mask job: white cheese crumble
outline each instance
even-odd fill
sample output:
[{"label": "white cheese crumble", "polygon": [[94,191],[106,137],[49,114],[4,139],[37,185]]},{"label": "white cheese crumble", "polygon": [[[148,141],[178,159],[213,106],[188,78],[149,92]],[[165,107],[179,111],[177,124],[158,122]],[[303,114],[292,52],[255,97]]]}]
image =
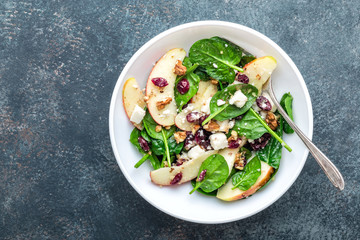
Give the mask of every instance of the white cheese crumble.
[{"label": "white cheese crumble", "polygon": [[213,63],[213,67],[215,68],[219,68],[218,67],[216,63]]},{"label": "white cheese crumble", "polygon": [[204,104],[201,108],[201,112],[203,112],[207,114],[210,114],[210,105],[211,97],[210,97],[206,100],[205,105]]},{"label": "white cheese crumble", "polygon": [[234,105],[239,108],[243,107],[246,103],[248,99],[242,92],[241,90],[237,90],[234,95],[230,98],[229,103],[229,104]]},{"label": "white cheese crumble", "polygon": [[216,150],[222,149],[228,147],[228,143],[226,135],[223,133],[217,133],[213,134],[209,137],[211,146]]},{"label": "white cheese crumble", "polygon": [[222,121],[216,121],[219,126],[219,131],[223,132],[227,132],[232,128],[234,127],[235,121],[236,120],[226,120]]},{"label": "white cheese crumble", "polygon": [[130,122],[131,121],[137,124],[140,124],[146,113],[145,110],[140,107],[141,106],[136,105],[134,109],[130,118]]},{"label": "white cheese crumble", "polygon": [[219,99],[217,101],[217,106],[221,106],[225,104],[227,102],[223,101],[225,100]]},{"label": "white cheese crumble", "polygon": [[188,153],[188,157],[191,159],[195,159],[199,157],[200,156],[205,153],[205,150],[204,150],[199,146],[198,145],[196,146],[191,149],[190,150]]}]

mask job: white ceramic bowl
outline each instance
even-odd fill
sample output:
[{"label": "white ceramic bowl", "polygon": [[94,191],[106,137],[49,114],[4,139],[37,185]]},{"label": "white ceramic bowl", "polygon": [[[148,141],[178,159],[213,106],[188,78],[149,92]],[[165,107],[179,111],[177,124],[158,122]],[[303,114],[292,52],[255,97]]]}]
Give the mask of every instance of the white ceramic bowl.
[{"label": "white ceramic bowl", "polygon": [[146,200],[161,211],[178,218],[192,222],[214,224],[234,221],[248,217],[266,208],[280,198],[290,187],[295,181],[302,169],[308,155],[308,151],[296,135],[285,135],[284,139],[294,150],[290,153],[284,149],[280,167],[275,179],[265,188],[256,193],[251,198],[230,202],[224,202],[214,197],[210,197],[197,193],[188,195],[192,188],[190,183],[169,187],[159,187],[151,182],[149,173],[152,169],[148,161],[136,170],[133,166],[142,157],[129,141],[129,137],[133,127],[130,123],[124,111],[122,100],[122,90],[125,80],[131,77],[135,77],[141,87],[145,87],[148,76],[155,62],[165,53],[172,48],[181,47],[187,51],[196,40],[218,36],[225,38],[235,43],[258,57],[268,55],[276,57],[278,65],[272,76],[275,91],[278,99],[286,92],[290,91],[294,98],[293,104],[295,121],[308,137],[312,138],[313,126],[313,117],[310,97],[304,81],[298,69],[288,55],[274,42],[260,33],[247,27],[234,23],[218,21],[201,21],[181,25],[170,29],[158,35],[149,41],[136,52],[125,66],[116,84],[111,101],[109,117],[109,129],[112,146],[117,162],[126,178],[136,191]]}]

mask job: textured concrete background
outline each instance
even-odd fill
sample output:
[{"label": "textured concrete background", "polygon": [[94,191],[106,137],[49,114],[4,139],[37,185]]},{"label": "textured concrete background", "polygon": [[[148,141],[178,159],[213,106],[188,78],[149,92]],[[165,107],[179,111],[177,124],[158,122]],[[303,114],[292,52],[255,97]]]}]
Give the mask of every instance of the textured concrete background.
[{"label": "textured concrete background", "polygon": [[[1,0],[0,8],[0,239],[233,239],[360,239],[360,193],[359,186],[360,172],[359,129],[360,43],[360,4],[359,0],[339,1],[287,1],[283,0],[243,1],[216,0],[206,1],[163,0],[135,1],[95,0],[89,1],[21,1]],[[261,213],[242,221],[218,225],[203,225],[190,223],[175,219],[157,210],[140,197],[127,182],[117,165],[111,149],[108,133],[108,107],[114,85],[123,67],[136,50],[152,37],[168,28],[191,21],[208,19],[232,21],[254,28],[272,39],[288,53],[303,74],[312,99],[314,110],[314,142],[329,156],[344,174],[346,186],[342,193],[333,188],[312,157],[309,158],[298,180],[282,198]]]}]

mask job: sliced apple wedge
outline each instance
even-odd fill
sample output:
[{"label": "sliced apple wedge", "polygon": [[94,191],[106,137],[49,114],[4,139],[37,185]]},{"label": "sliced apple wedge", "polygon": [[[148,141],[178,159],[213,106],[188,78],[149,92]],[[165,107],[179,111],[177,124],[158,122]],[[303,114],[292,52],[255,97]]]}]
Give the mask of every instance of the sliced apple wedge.
[{"label": "sliced apple wedge", "polygon": [[253,194],[259,189],[266,184],[274,170],[273,167],[269,166],[266,162],[261,161],[261,174],[253,186],[251,186],[248,190],[244,191],[241,190],[237,188],[233,190],[232,191],[233,186],[231,178],[225,185],[218,189],[217,195],[216,197],[222,200],[227,201],[233,201],[235,200],[244,198]]},{"label": "sliced apple wedge", "polygon": [[210,156],[217,153],[219,151],[213,150],[212,151],[208,151],[203,154],[199,157],[195,159],[186,162],[179,166],[175,166],[170,168],[169,167],[163,168],[158,169],[150,172],[151,181],[156,184],[162,186],[171,185],[171,182],[177,174],[182,173],[182,177],[180,181],[176,184],[181,184],[185,182],[187,182],[197,177],[200,167],[203,161],[204,161]]},{"label": "sliced apple wedge", "polygon": [[[143,109],[144,109],[146,104],[144,100],[144,94],[141,90],[135,78],[128,78],[124,84],[122,94],[123,105],[125,110],[126,114],[130,120],[134,110],[136,106],[137,105]],[[138,124],[133,122],[131,123],[136,127],[141,130],[143,128],[142,124]]]},{"label": "sliced apple wedge", "polygon": [[260,95],[264,84],[268,79],[277,65],[276,59],[274,57],[270,56],[265,56],[256,59],[247,64],[243,67],[244,71],[244,73],[249,79],[249,84],[251,84],[255,86],[259,90],[258,95]]},{"label": "sliced apple wedge", "polygon": [[208,98],[213,96],[217,91],[217,87],[209,81],[208,82],[200,81],[199,86],[198,92],[196,94],[192,99],[190,104],[176,116],[175,121],[176,126],[181,129],[185,131],[191,131],[193,127],[196,124],[192,123],[189,123],[186,119],[186,115],[192,111],[200,111],[201,107],[206,104],[206,102]]},{"label": "sliced apple wedge", "polygon": [[[174,48],[166,53],[155,65],[152,70],[150,74],[147,82],[146,91],[146,95],[148,98],[147,104],[149,112],[154,120],[160,125],[165,126],[169,126],[174,125],[175,118],[177,114],[177,108],[176,103],[174,97],[174,88],[176,77],[176,75],[173,70],[176,64],[177,60],[183,60],[186,54],[185,50],[181,48]],[[163,78],[167,81],[168,85],[164,87],[159,87],[154,85],[152,81],[153,78]],[[171,102],[165,105],[165,107],[158,110],[157,103],[169,98],[171,98]]]}]

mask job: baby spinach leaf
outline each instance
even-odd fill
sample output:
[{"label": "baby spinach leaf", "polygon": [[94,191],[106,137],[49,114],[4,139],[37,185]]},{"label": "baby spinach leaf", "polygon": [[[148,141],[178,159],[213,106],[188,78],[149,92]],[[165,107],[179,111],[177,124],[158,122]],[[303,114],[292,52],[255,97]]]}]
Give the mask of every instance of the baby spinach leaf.
[{"label": "baby spinach leaf", "polygon": [[151,155],[150,155],[149,159],[151,164],[152,164],[154,170],[158,169],[162,166],[161,165],[157,157],[155,157],[157,156],[153,154]]},{"label": "baby spinach leaf", "polygon": [[[265,162],[276,169],[280,168],[279,167],[282,153],[282,146],[280,142],[278,141],[273,137],[271,137],[271,138],[266,146],[262,149],[258,151],[256,151],[256,155],[261,161]],[[282,138],[283,132],[283,118],[281,115],[278,121],[279,125],[276,130],[277,135]]]},{"label": "baby spinach leaf", "polygon": [[232,182],[234,186],[232,189],[238,188],[243,191],[245,191],[249,189],[252,185],[254,185],[258,178],[261,174],[261,165],[260,160],[256,157],[254,157],[251,161],[246,164],[244,170],[240,171],[233,175]]},{"label": "baby spinach leaf", "polygon": [[139,151],[143,156],[135,165],[134,167],[137,168],[142,165],[145,161],[149,159],[154,169],[155,170],[159,168],[160,168],[160,163],[156,157],[157,156],[151,155],[149,154],[151,153],[146,153],[141,147],[138,141],[138,137],[141,136],[150,143],[149,138],[149,137],[146,132],[141,131],[136,128],[135,127],[130,136],[130,141]]},{"label": "baby spinach leaf", "polygon": [[292,151],[291,147],[269,127],[265,121],[260,117],[258,113],[257,113],[251,108],[250,107],[249,112],[250,112],[255,116],[268,132],[278,141],[290,152]]},{"label": "baby spinach leaf", "polygon": [[240,90],[248,99],[246,103],[243,107],[239,108],[234,105],[228,105],[227,107],[214,117],[215,120],[222,121],[229,119],[234,118],[246,112],[250,108],[257,98],[258,90],[257,88],[251,85],[247,84],[235,84],[229,86],[222,90],[217,92],[212,98],[210,102],[210,109],[211,113],[217,112],[224,106],[218,106],[217,101],[221,99],[227,103],[236,91]]},{"label": "baby spinach leaf", "polygon": [[[156,139],[152,139],[151,143],[151,148],[154,154],[157,155],[163,155],[165,152],[165,145],[163,141],[161,140]],[[179,154],[183,148],[184,142],[177,144],[175,139],[172,135],[168,140],[168,145],[170,154]]]},{"label": "baby spinach leaf", "polygon": [[141,131],[139,129],[135,128],[134,128],[130,135],[130,142],[137,148],[140,153],[145,154],[147,153],[141,148],[141,147],[138,141],[139,136],[141,136]]},{"label": "baby spinach leaf", "polygon": [[[188,79],[187,80],[189,83],[189,91],[184,94],[182,94],[178,91],[177,86],[178,82],[176,82],[174,87],[175,99],[178,109],[180,109],[180,111],[187,102],[197,93],[199,87],[200,77],[198,76],[194,73],[185,74],[187,75],[182,78]],[[180,78],[179,82],[181,80]]]},{"label": "baby spinach leaf", "polygon": [[230,42],[224,39],[218,37],[214,37],[210,39],[203,39],[196,42],[192,45],[189,52],[189,57],[192,63],[198,63],[201,67],[205,68],[207,74],[213,78],[222,81],[232,83],[235,77],[235,70],[243,72],[243,69],[237,66],[236,65],[240,62],[242,54],[241,48]]},{"label": "baby spinach leaf", "polygon": [[205,70],[201,70],[203,69],[199,67],[194,71],[194,74],[198,75],[201,81],[208,81],[210,80],[210,76],[207,74]]},{"label": "baby spinach leaf", "polygon": [[[292,105],[293,99],[292,94],[291,96],[290,92],[284,94],[281,99],[280,104],[292,121],[293,119],[294,121],[293,116]],[[294,133],[294,131],[286,121],[284,121],[284,132],[288,134]]]},{"label": "baby spinach leaf", "polygon": [[[162,132],[156,132],[156,130],[155,129],[158,124],[154,121],[149,112],[146,112],[146,114],[144,118],[143,119],[143,123],[146,130],[146,131],[150,137],[156,139],[163,140],[163,137]],[[165,133],[166,139],[170,137],[170,136],[174,134],[176,128],[173,126],[169,129],[168,130],[163,128]]]},{"label": "baby spinach leaf", "polygon": [[141,135],[148,143],[152,143],[150,142],[152,141],[150,137],[147,133],[146,129],[144,127],[141,131]]},{"label": "baby spinach leaf", "polygon": [[196,182],[196,186],[194,188],[190,193],[191,195],[196,189],[200,188],[205,192],[209,193],[217,189],[222,186],[225,182],[229,174],[229,168],[226,161],[223,156],[218,154],[214,154],[206,159],[202,164],[199,170],[198,177],[198,179],[200,175],[203,170],[207,170],[205,176],[202,181],[198,181]]},{"label": "baby spinach leaf", "polygon": [[245,65],[252,61],[256,59],[257,58],[252,55],[244,55],[246,56],[242,56],[240,63],[240,66],[244,67]]},{"label": "baby spinach leaf", "polygon": [[249,139],[256,139],[261,137],[264,133],[268,132],[266,128],[263,125],[258,119],[252,111],[248,111],[242,119],[236,121],[234,126],[232,130],[236,130],[239,135],[244,136]]},{"label": "baby spinach leaf", "polygon": [[[202,189],[198,188],[197,191],[202,194],[209,196],[216,196],[217,194],[217,190],[215,190],[211,192],[208,193],[203,191]],[[191,183],[192,186],[195,187],[196,187],[196,180],[192,180]]]}]

